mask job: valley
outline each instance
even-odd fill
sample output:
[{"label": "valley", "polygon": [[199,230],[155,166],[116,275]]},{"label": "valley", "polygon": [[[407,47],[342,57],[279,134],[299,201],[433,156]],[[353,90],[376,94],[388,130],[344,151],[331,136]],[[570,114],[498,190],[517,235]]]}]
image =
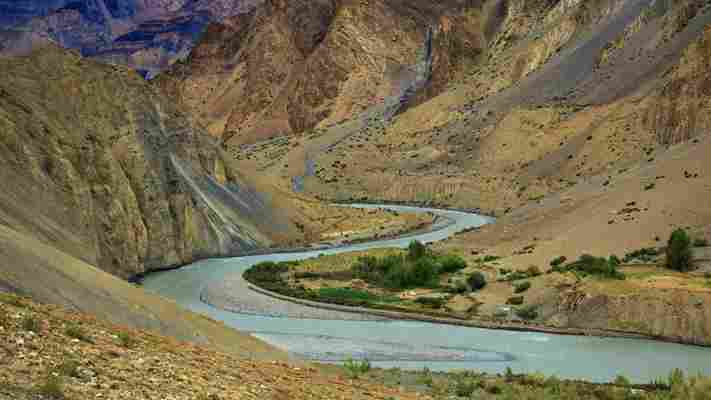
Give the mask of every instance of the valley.
[{"label": "valley", "polygon": [[[553,398],[546,383],[529,381],[536,371],[565,378],[610,382],[622,374],[641,384],[665,375],[673,368],[700,373],[711,341],[711,183],[711,73],[711,3],[703,0],[314,0],[79,0],[0,1],[0,227],[0,292],[20,295],[34,314],[54,305],[88,317],[228,355],[235,363],[276,361],[273,374],[304,383],[311,377],[289,375],[290,365],[369,359],[378,367],[433,368],[443,375],[405,374],[396,379],[432,379],[445,387],[443,394],[426,385],[404,385],[435,397],[452,395],[458,382],[475,382],[469,392],[493,399],[504,392],[540,388],[539,398]],[[374,398],[411,398],[382,388],[393,377],[379,370],[372,377]],[[315,381],[330,382],[321,372],[352,373],[339,367],[318,365]],[[480,378],[445,372],[462,366],[493,375]],[[280,295],[359,309],[322,309],[323,304],[298,304]],[[420,258],[403,251],[415,239],[424,243]],[[15,321],[5,326],[24,340],[29,337]],[[18,396],[16,375],[10,392],[0,384],[0,396]],[[265,282],[249,279],[263,262]],[[599,387],[574,386],[596,399]],[[253,398],[258,389],[235,393],[236,398]],[[55,330],[38,340],[61,341]],[[24,314],[23,307],[9,305],[8,314]],[[671,383],[660,396],[674,396]],[[695,381],[676,385],[692,391]],[[176,398],[193,398],[182,388]],[[250,374],[268,364],[250,365]],[[684,268],[668,267],[682,258]],[[144,398],[161,397],[147,389]]]}]

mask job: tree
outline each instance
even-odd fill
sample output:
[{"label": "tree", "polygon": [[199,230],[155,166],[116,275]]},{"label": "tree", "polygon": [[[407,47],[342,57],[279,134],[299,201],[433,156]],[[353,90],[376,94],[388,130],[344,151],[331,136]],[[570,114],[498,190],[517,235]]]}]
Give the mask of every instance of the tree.
[{"label": "tree", "polygon": [[478,271],[476,271],[468,277],[467,281],[473,292],[484,288],[487,283],[484,274]]},{"label": "tree", "polygon": [[427,247],[422,243],[418,241],[412,241],[408,247],[408,259],[412,261],[416,261],[426,256],[427,254]]},{"label": "tree", "polygon": [[666,250],[666,264],[668,268],[679,271],[684,272],[688,271],[692,269],[692,257],[691,240],[685,230],[680,228],[671,233]]}]

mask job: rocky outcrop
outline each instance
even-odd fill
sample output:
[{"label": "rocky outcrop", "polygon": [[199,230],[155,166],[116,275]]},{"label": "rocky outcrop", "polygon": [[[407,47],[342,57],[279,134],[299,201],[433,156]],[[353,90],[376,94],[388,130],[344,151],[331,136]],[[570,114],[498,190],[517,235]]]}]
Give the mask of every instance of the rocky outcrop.
[{"label": "rocky outcrop", "polygon": [[341,1],[273,1],[267,1],[252,14],[234,18],[210,27],[185,64],[178,65],[161,79],[160,84],[167,92],[181,100],[183,106],[216,136],[233,144],[249,143],[280,134],[305,131],[316,126],[326,126],[358,115],[371,106],[382,103],[386,97],[399,95],[418,76],[415,65],[431,27],[434,33],[431,62],[435,89],[427,94],[431,96],[443,89],[453,74],[453,70],[472,54],[476,55],[483,42],[478,29],[454,28],[452,21],[476,21],[476,15],[468,13],[478,5],[477,1],[413,2],[376,0],[369,2]]},{"label": "rocky outcrop", "polygon": [[645,126],[654,133],[659,143],[666,145],[675,144],[707,132],[711,129],[711,104],[709,100],[711,96],[711,76],[708,72],[711,55],[711,26],[707,25],[702,36],[686,49],[680,62],[671,72],[659,94],[649,101],[649,105],[645,117]]},{"label": "rocky outcrop", "polygon": [[681,342],[703,345],[711,345],[711,308],[707,307],[711,300],[711,293],[703,291],[693,291],[678,289],[666,289],[650,288],[639,292],[621,295],[607,294],[591,294],[574,290],[563,292],[554,312],[548,316],[548,322],[557,326],[569,328],[602,329],[644,334]]},{"label": "rocky outcrop", "polygon": [[223,156],[217,142],[194,127],[136,74],[126,69],[100,65],[48,45],[22,57],[0,58],[0,166],[0,179],[7,189],[0,196],[0,223],[24,235],[29,235],[90,264],[122,277],[189,262],[201,257],[231,254],[271,245],[274,237],[299,236],[289,220],[271,208],[269,199],[253,190]]}]

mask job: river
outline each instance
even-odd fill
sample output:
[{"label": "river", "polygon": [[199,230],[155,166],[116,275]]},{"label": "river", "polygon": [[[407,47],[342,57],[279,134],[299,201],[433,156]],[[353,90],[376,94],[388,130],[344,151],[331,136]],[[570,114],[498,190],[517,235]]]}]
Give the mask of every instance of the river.
[{"label": "river", "polygon": [[[459,231],[493,222],[492,218],[456,211],[397,206],[355,205],[364,208],[387,208],[402,212],[431,212],[445,218],[450,223],[440,223],[433,231],[399,238],[351,245],[324,250],[204,260],[176,270],[157,273],[147,276],[143,283],[146,289],[171,299],[192,310],[209,316],[304,358],[330,362],[342,361],[350,357],[370,359],[375,366],[440,370],[469,369],[498,374],[509,367],[515,372],[539,372],[564,378],[609,382],[621,373],[636,382],[645,383],[668,374],[671,369],[680,368],[690,373],[711,374],[711,349],[648,340],[555,335],[531,332],[517,332],[452,326],[410,321],[377,320],[365,318],[361,320],[294,318],[267,313],[235,313],[213,307],[202,302],[199,295],[206,287],[241,273],[252,265],[264,261],[288,261],[379,247],[405,247],[414,239],[427,243],[442,240]],[[246,296],[251,300],[265,301],[262,295],[240,288],[240,296]]]}]

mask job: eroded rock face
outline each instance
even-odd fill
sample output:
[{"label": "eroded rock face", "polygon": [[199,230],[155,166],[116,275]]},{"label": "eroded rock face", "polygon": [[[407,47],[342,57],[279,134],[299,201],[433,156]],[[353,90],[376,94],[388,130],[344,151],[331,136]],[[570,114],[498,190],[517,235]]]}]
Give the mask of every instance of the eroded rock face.
[{"label": "eroded rock face", "polygon": [[432,28],[435,33],[433,85],[426,98],[442,90],[463,58],[476,56],[485,43],[478,28],[465,28],[467,22],[479,21],[473,11],[479,6],[479,1],[412,2],[379,0],[368,2],[322,0],[318,1],[285,1],[274,0],[266,2],[250,15],[233,18],[209,28],[187,62],[176,67],[161,80],[161,87],[181,100],[184,107],[206,126],[213,135],[233,144],[248,143],[276,135],[303,131],[319,125],[326,126],[355,116],[372,105],[382,103],[385,97],[397,95],[415,75],[414,66],[425,43],[428,31]]},{"label": "eroded rock face", "polygon": [[709,293],[702,291],[695,292],[681,289],[668,289],[651,288],[624,295],[603,294],[591,295],[576,291],[562,293],[556,311],[548,320],[559,326],[580,328],[619,330],[629,332],[637,332],[695,344],[708,345],[711,337],[711,312],[708,305],[711,300]]},{"label": "eroded rock face", "polygon": [[45,47],[23,57],[0,58],[0,166],[0,179],[6,189],[0,196],[0,222],[24,234],[29,234],[74,256],[119,276],[126,277],[154,269],[190,262],[200,257],[241,252],[272,244],[271,234],[289,234],[293,229],[286,219],[271,210],[267,199],[250,189],[224,159],[216,142],[193,126],[134,72],[91,62],[53,47]]}]

